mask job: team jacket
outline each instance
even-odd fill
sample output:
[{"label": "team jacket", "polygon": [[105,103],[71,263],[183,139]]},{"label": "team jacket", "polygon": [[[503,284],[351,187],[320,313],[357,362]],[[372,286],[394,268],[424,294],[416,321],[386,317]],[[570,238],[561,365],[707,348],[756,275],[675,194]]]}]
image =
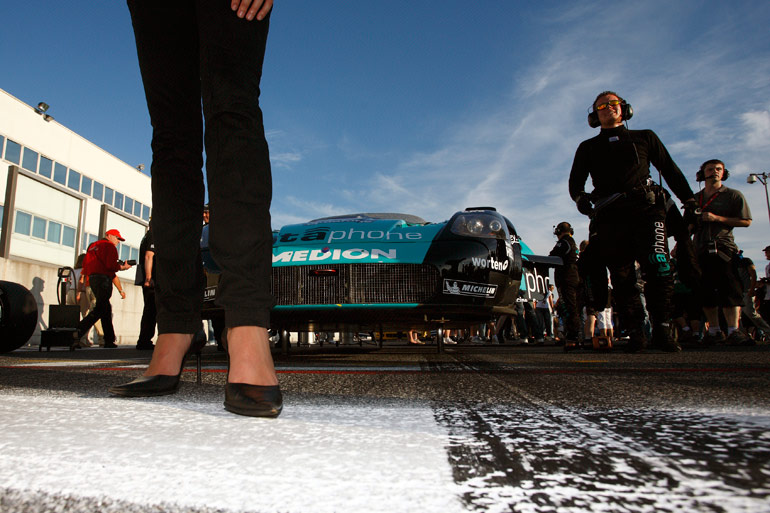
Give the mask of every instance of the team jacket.
[{"label": "team jacket", "polygon": [[581,143],[577,149],[569,179],[569,192],[574,201],[584,190],[587,179],[591,177],[594,188],[592,195],[595,201],[608,197],[615,193],[627,193],[645,182],[650,175],[650,164],[654,165],[676,196],[683,202],[692,197],[693,193],[686,179],[674,162],[663,144],[652,130],[629,130],[622,126],[609,129],[602,129],[598,135]]}]

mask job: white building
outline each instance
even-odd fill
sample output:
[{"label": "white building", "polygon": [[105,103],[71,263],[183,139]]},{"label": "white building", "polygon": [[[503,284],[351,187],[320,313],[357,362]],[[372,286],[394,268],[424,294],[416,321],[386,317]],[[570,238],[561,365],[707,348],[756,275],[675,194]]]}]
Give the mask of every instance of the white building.
[{"label": "white building", "polygon": [[[47,106],[32,107],[0,89],[0,219],[0,280],[13,281],[28,287],[37,300],[40,317],[39,328],[47,327],[47,304],[58,304],[56,287],[58,267],[72,267],[78,255],[84,252],[90,243],[102,237],[107,229],[118,229],[126,240],[118,249],[121,260],[137,259],[139,246],[150,218],[151,204],[150,178],[139,170],[115,157],[57,122],[44,112]],[[120,301],[118,294],[113,295],[114,324],[119,343],[134,344],[138,335],[142,304],[141,289],[127,286],[133,282],[135,272],[133,268],[118,274],[129,294],[125,301]],[[30,343],[35,346],[40,339],[37,331]]]}]

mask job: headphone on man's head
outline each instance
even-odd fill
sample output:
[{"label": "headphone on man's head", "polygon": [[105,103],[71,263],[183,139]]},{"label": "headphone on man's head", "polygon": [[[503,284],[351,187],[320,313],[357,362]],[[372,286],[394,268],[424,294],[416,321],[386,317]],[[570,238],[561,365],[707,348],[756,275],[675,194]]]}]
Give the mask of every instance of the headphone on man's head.
[{"label": "headphone on man's head", "polygon": [[729,170],[725,166],[723,162],[717,159],[712,159],[707,161],[702,164],[696,174],[696,181],[698,182],[705,181],[707,177],[705,177],[705,167],[710,164],[722,164],[724,169],[721,181],[726,181],[729,177]]},{"label": "headphone on man's head", "polygon": [[[609,95],[615,95],[621,102],[621,112],[622,120],[626,121],[632,118],[634,112],[632,106],[617,94],[611,91],[606,91],[601,93],[597,97],[597,99],[602,96]],[[600,127],[598,112],[595,107],[597,101],[595,100],[588,114],[587,119],[588,123],[591,128],[595,128]]]},{"label": "headphone on man's head", "polygon": [[569,233],[570,235],[574,235],[574,231],[570,223],[566,222],[561,222],[554,227],[554,235],[559,236],[564,233]]}]

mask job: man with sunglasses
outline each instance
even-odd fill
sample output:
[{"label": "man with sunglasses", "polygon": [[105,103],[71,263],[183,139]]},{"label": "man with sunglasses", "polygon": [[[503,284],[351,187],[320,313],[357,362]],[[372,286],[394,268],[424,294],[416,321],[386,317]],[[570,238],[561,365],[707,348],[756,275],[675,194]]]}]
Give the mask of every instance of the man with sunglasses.
[{"label": "man with sunglasses", "polygon": [[[628,103],[613,91],[604,91],[597,96],[589,112],[588,121],[591,127],[602,127],[598,135],[581,143],[576,152],[569,180],[569,191],[580,212],[591,217],[590,243],[609,270],[621,326],[628,331],[630,338],[626,351],[637,352],[646,348],[647,338],[644,332],[645,311],[641,301],[635,266],[638,261],[645,283],[645,300],[653,325],[652,346],[670,352],[682,350],[671,337],[670,320],[672,311],[673,277],[669,257],[665,219],[666,203],[661,187],[650,179],[650,164],[654,165],[676,196],[690,208],[694,208],[693,193],[687,181],[656,134],[650,130],[629,130],[622,124],[633,116],[633,110]],[[584,189],[589,175],[595,189],[589,194]],[[600,298],[606,294],[592,294]],[[592,305],[601,309],[605,305]]]}]

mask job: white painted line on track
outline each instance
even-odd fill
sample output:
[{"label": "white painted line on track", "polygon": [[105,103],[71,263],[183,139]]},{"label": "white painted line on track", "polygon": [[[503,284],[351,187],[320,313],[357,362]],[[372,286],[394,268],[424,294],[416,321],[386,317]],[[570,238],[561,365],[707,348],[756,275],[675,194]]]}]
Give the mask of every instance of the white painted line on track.
[{"label": "white painted line on track", "polygon": [[219,402],[191,402],[171,397],[139,399],[0,395],[0,471],[5,488],[97,498],[102,497],[149,505],[165,503],[191,507],[206,506],[226,511],[301,512],[365,511],[370,512],[428,511],[462,511],[446,455],[447,433],[437,425],[430,406],[375,407],[370,404],[338,404],[323,406],[290,402],[279,419],[256,419],[229,414]]}]

